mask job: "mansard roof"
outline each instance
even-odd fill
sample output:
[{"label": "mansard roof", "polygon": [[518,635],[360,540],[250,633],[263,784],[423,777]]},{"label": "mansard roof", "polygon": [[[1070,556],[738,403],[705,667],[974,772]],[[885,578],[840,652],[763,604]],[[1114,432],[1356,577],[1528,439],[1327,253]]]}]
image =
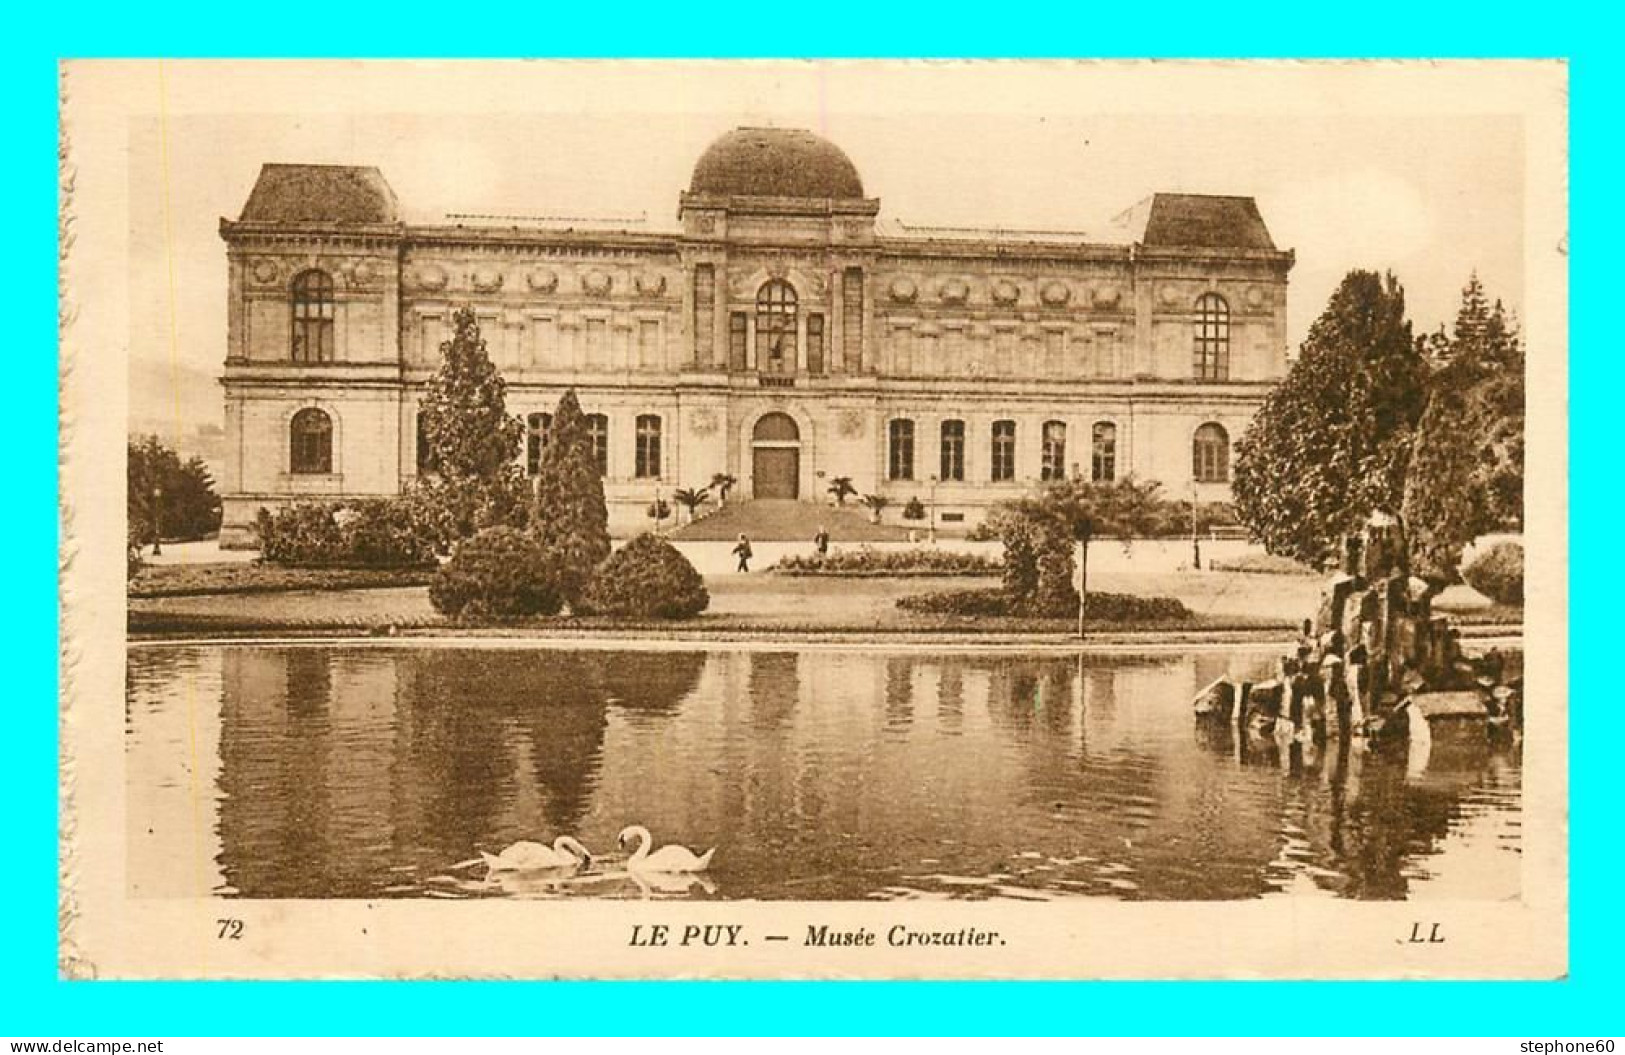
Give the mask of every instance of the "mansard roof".
[{"label": "mansard roof", "polygon": [[1276,248],[1252,197],[1156,193],[1124,214],[1123,218],[1134,240],[1149,248],[1252,249],[1272,251]]},{"label": "mansard roof", "polygon": [[269,163],[264,165],[239,219],[252,222],[390,224],[398,221],[397,199],[377,167],[365,166]]}]

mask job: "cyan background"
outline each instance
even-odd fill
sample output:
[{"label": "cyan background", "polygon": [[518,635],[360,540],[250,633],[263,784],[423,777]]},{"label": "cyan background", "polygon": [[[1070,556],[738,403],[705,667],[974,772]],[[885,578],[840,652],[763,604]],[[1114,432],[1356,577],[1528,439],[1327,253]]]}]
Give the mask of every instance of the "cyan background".
[{"label": "cyan background", "polygon": [[[8,477],[23,493],[7,505],[7,604],[0,612],[9,657],[8,718],[0,737],[11,895],[0,909],[0,1035],[388,1034],[586,1032],[1255,1034],[1284,1033],[1599,1035],[1620,1031],[1620,799],[1613,772],[1613,700],[1602,651],[1614,639],[1608,613],[1617,605],[1615,489],[1604,490],[1604,464],[1615,459],[1604,416],[1617,348],[1602,332],[1610,272],[1605,255],[1620,246],[1620,14],[1599,4],[1581,18],[1558,5],[1377,3],[935,4],[679,4],[648,11],[629,4],[436,5],[170,3],[156,6],[81,2],[19,6],[6,14],[0,80],[12,102],[4,118],[8,304]],[[56,980],[56,287],[57,217],[56,60],[84,56],[760,56],[1567,57],[1571,60],[1572,198],[1571,315],[1571,582],[1571,977],[1554,983],[66,983]]]}]

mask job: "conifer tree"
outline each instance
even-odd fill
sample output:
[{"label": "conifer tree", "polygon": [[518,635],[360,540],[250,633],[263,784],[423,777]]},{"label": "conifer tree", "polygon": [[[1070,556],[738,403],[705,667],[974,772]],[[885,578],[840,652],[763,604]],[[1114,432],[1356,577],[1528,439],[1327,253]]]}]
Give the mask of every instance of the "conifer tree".
[{"label": "conifer tree", "polygon": [[565,392],[554,414],[538,478],[533,524],[544,549],[556,560],[562,593],[573,605],[578,605],[596,567],[610,555],[604,487],[587,422],[573,388]]},{"label": "conifer tree", "polygon": [[420,480],[412,497],[443,546],[470,536],[482,528],[499,524],[522,525],[528,513],[525,480],[517,462],[524,426],[518,418],[507,414],[505,381],[489,357],[473,308],[465,307],[453,313],[454,336],[440,345],[441,361],[420,402],[420,435],[427,448],[424,461],[429,470]]},{"label": "conifer tree", "polygon": [[1315,564],[1334,552],[1342,536],[1355,529],[1374,510],[1396,511],[1400,507],[1414,429],[1425,400],[1426,367],[1406,319],[1403,289],[1393,276],[1355,270],[1346,276],[1312,327],[1288,376],[1269,395],[1238,444],[1232,487],[1237,513],[1250,532],[1271,552]]},{"label": "conifer tree", "polygon": [[1431,378],[1429,399],[1414,440],[1407,475],[1403,509],[1414,565],[1420,575],[1436,582],[1455,582],[1462,550],[1469,541],[1490,531],[1522,528],[1525,355],[1521,338],[1499,301],[1490,304],[1475,273],[1465,288],[1443,363]]}]

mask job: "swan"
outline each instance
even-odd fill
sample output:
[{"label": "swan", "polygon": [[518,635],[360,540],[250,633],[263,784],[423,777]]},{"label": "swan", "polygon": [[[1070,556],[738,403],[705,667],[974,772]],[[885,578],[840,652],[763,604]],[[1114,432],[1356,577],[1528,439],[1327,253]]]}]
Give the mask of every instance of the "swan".
[{"label": "swan", "polygon": [[666,845],[650,854],[649,848],[653,841],[650,832],[642,826],[634,825],[624,829],[618,836],[617,845],[624,849],[628,842],[635,839],[639,844],[627,863],[628,870],[634,872],[659,873],[690,873],[704,871],[708,866],[715,851],[714,847],[701,855],[696,855],[688,848],[678,845]]},{"label": "swan", "polygon": [[590,866],[593,856],[580,842],[567,834],[557,837],[552,847],[536,842],[522,841],[512,844],[496,855],[482,852],[481,858],[490,871],[529,871]]}]

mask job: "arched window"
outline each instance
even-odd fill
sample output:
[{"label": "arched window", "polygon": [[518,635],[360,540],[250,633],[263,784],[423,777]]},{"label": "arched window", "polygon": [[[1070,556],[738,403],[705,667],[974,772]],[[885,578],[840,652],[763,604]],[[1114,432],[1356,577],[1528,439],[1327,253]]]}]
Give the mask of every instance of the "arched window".
[{"label": "arched window", "polygon": [[796,332],[797,296],[792,286],[783,280],[774,279],[767,282],[759,290],[756,302],[756,347],[757,369],[764,373],[785,374],[794,372],[796,360]]},{"label": "arched window", "polygon": [[1194,339],[1194,376],[1202,380],[1227,380],[1229,373],[1229,308],[1224,298],[1215,293],[1206,293],[1197,300]]},{"label": "arched window", "polygon": [[636,420],[635,476],[641,479],[658,479],[661,475],[661,455],[662,421],[658,415],[639,415]]},{"label": "arched window", "polygon": [[940,467],[940,478],[944,481],[963,481],[965,477],[965,424],[963,420],[952,419],[942,421],[940,433],[941,442]]},{"label": "arched window", "polygon": [[528,475],[535,476],[539,474],[548,441],[548,435],[551,425],[551,414],[537,412],[529,414],[526,420],[526,466]]},{"label": "arched window", "polygon": [[1057,481],[1066,479],[1066,425],[1059,421],[1049,421],[1043,424],[1042,437],[1041,479],[1045,481]]},{"label": "arched window", "polygon": [[1097,422],[1092,426],[1091,479],[1095,482],[1112,482],[1115,478],[1116,450],[1116,425],[1109,422]]},{"label": "arched window", "polygon": [[291,356],[294,362],[322,363],[334,361],[334,287],[331,277],[320,269],[311,269],[301,273],[294,279],[292,287],[292,323]]},{"label": "arched window", "polygon": [[609,424],[607,416],[602,414],[592,414],[586,416],[588,435],[600,476],[607,477],[609,464],[608,447]]},{"label": "arched window", "polygon": [[332,423],[328,414],[318,408],[305,408],[295,413],[290,424],[290,472],[298,474],[328,474],[332,472]]},{"label": "arched window", "polygon": [[1000,420],[994,422],[992,428],[991,459],[991,479],[996,482],[1010,481],[1015,478],[1016,424],[1013,420]]},{"label": "arched window", "polygon": [[912,480],[914,476],[914,421],[906,419],[894,419],[889,424],[889,465],[888,478],[892,480]]},{"label": "arched window", "polygon": [[1196,481],[1207,483],[1224,482],[1228,480],[1229,441],[1225,428],[1215,423],[1205,423],[1196,430],[1193,439],[1193,476]]}]

